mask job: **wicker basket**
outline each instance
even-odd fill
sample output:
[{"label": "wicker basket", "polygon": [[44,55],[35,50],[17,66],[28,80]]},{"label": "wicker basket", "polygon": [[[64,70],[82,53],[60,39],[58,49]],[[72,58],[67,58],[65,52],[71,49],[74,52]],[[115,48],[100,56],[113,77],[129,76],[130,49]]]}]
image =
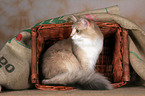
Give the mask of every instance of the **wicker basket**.
[{"label": "wicker basket", "polygon": [[[129,67],[128,52],[128,38],[127,40],[128,31],[120,26],[120,25],[116,23],[100,22],[96,22],[97,24],[100,28],[105,37],[104,41],[104,45],[103,50],[96,65],[96,71],[97,71],[108,77],[109,79],[112,83],[115,88],[118,87],[120,87],[126,84],[130,79]],[[59,86],[51,86],[41,85],[41,83],[39,81],[39,59],[44,50],[48,47],[49,47],[58,41],[64,39],[69,38],[69,36],[71,32],[72,28],[71,30],[72,23],[62,23],[60,24],[46,24],[34,27],[32,30],[31,35],[32,33],[32,73],[31,77],[32,83],[34,83],[36,87],[36,88],[46,90],[68,90],[73,89],[73,87]]]}]

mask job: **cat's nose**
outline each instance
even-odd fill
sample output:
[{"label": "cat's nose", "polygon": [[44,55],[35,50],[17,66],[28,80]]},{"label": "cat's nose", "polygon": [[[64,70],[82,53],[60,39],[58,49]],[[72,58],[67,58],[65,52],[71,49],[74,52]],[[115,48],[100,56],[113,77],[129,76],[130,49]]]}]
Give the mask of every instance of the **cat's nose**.
[{"label": "cat's nose", "polygon": [[71,33],[70,36],[71,37],[75,34]]},{"label": "cat's nose", "polygon": [[72,36],[74,35],[70,34],[70,38],[74,37]]},{"label": "cat's nose", "polygon": [[71,34],[69,37],[72,38]]}]

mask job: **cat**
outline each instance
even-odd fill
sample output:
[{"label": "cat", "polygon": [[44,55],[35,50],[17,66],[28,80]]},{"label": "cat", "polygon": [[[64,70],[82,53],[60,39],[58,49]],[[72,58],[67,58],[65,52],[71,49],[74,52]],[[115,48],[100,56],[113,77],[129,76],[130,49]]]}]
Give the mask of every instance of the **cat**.
[{"label": "cat", "polygon": [[75,22],[72,26],[72,32],[70,36],[71,38],[66,39],[61,41],[59,41],[46,50],[46,51],[42,57],[41,65],[42,69],[42,75],[43,73],[45,79],[42,80],[42,84],[53,84],[72,85],[83,90],[103,90],[112,89],[112,86],[109,80],[105,77],[100,74],[95,72],[95,65],[100,53],[101,53],[103,46],[103,41],[104,37],[99,28],[94,22],[88,19],[75,17],[73,15]]}]

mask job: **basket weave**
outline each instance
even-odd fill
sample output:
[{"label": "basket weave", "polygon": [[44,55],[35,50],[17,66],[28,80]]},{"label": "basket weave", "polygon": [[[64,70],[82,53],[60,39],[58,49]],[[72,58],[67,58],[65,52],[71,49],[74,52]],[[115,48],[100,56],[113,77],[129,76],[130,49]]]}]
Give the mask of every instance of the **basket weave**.
[{"label": "basket weave", "polygon": [[[96,22],[96,23],[100,28],[102,32],[104,35],[104,44],[102,53],[101,53],[96,65],[96,70],[106,76],[111,81],[113,86],[116,88],[116,87],[120,87],[126,84],[128,80],[129,82],[130,80],[129,66],[128,53],[128,38],[127,40],[128,31],[120,26],[120,25],[116,23],[100,22]],[[32,30],[31,35],[32,33],[32,69],[31,82],[35,84],[36,88],[44,90],[68,90],[73,89],[73,87],[59,86],[51,86],[41,85],[39,81],[39,59],[44,50],[52,45],[58,41],[61,40],[68,38],[69,38],[70,34],[72,29],[71,30],[72,23],[62,23],[60,24],[46,24],[34,27]]]}]

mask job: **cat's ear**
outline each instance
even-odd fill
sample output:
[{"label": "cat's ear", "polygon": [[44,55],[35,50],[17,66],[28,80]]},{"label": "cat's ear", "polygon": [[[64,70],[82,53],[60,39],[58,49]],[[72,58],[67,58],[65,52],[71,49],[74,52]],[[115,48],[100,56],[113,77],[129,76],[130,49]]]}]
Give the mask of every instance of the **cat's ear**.
[{"label": "cat's ear", "polygon": [[81,20],[82,24],[85,28],[88,28],[90,24],[90,23],[87,19],[83,18],[79,19]]},{"label": "cat's ear", "polygon": [[72,15],[73,20],[74,22],[78,21],[78,18],[76,16]]}]

